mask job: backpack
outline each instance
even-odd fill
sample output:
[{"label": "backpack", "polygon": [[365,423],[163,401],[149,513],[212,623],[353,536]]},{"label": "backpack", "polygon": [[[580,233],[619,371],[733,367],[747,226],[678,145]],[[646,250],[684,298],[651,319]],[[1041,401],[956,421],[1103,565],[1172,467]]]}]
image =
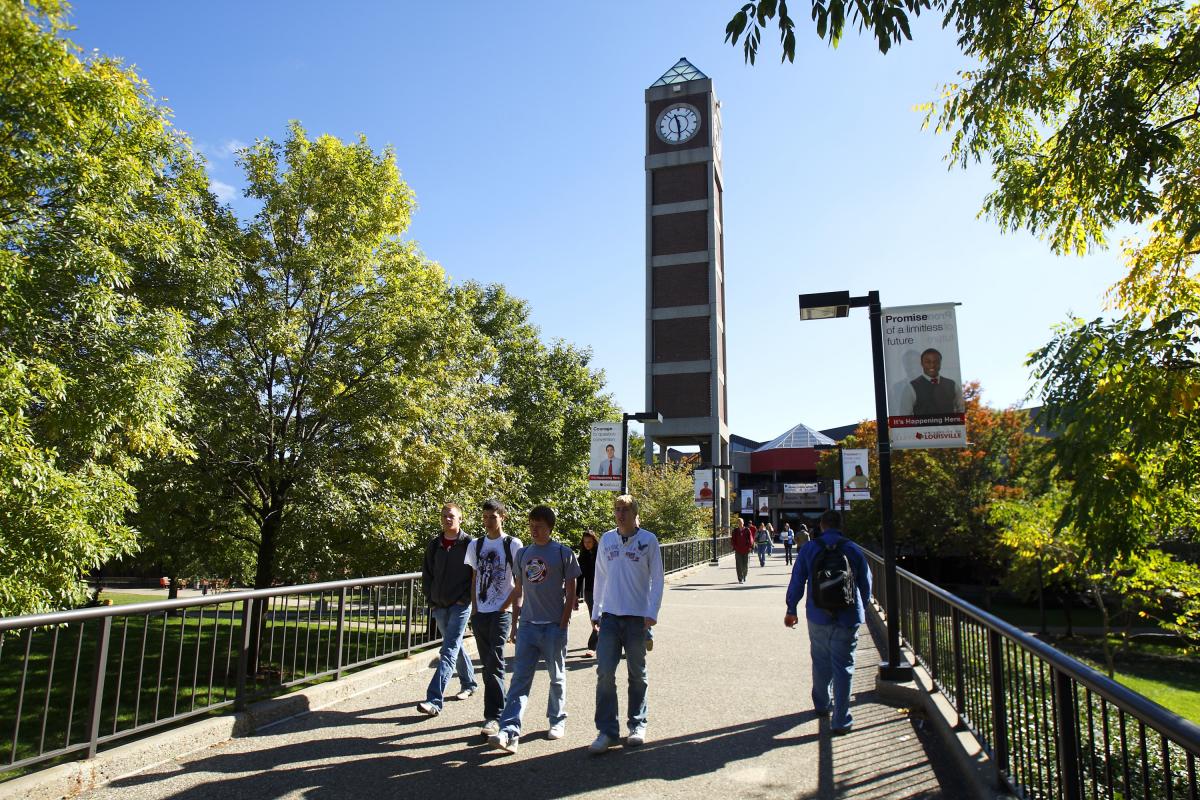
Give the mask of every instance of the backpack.
[{"label": "backpack", "polygon": [[[513,558],[511,552],[511,543],[515,538],[504,533],[502,537],[502,547],[505,558],[506,566],[511,574],[513,571]],[[476,550],[475,555],[477,564],[481,563],[483,546],[486,536],[482,536],[475,540]]]},{"label": "backpack", "polygon": [[839,539],[832,544],[824,544],[814,561],[812,572],[812,595],[813,603],[816,607],[829,612],[835,612],[855,607],[856,582],[855,577],[847,556],[840,546],[843,540]]}]

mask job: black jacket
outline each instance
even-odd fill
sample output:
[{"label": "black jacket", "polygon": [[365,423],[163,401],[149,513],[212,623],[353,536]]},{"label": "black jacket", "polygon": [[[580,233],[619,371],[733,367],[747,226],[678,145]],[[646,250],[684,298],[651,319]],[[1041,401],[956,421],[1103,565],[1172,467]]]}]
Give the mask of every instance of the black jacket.
[{"label": "black jacket", "polygon": [[422,570],[422,583],[425,596],[432,607],[444,608],[459,604],[469,604],[471,600],[472,569],[465,563],[467,549],[472,541],[470,536],[462,532],[449,551],[442,547],[440,534],[432,538],[428,543]]}]

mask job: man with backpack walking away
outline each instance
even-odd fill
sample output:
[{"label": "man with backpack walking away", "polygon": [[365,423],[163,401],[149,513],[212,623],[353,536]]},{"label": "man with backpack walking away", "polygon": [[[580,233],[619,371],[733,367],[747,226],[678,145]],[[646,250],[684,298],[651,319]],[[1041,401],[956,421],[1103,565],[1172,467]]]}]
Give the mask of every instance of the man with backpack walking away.
[{"label": "man with backpack walking away", "polygon": [[840,532],[841,516],[836,510],[828,510],[820,519],[821,534],[802,546],[796,558],[786,596],[785,626],[792,628],[798,622],[797,605],[807,595],[806,606],[813,674],[812,697],[815,711],[822,716],[831,716],[831,732],[836,735],[849,734],[853,721],[849,709],[850,687],[854,671],[859,626],[865,622],[865,607],[871,597],[871,572],[861,548]]},{"label": "man with backpack walking away", "polygon": [[514,582],[514,564],[523,545],[520,540],[503,532],[507,511],[503,503],[490,498],[482,504],[482,519],[486,535],[475,540],[467,550],[465,563],[474,570],[472,627],[482,665],[484,693],[484,722],[479,732],[488,738],[500,731],[499,720],[505,702],[505,668],[504,647],[510,636],[513,615],[509,610],[518,594]]}]

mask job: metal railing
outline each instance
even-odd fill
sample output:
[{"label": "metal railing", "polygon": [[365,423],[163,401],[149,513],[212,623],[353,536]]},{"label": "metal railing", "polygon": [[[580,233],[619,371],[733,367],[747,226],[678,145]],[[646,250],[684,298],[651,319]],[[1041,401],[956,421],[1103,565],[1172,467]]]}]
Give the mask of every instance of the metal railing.
[{"label": "metal railing", "polygon": [[[274,588],[171,601],[160,601],[0,619],[0,770],[10,772],[66,756],[93,757],[100,747],[168,725],[277,694],[290,687],[341,677],[342,672],[437,645],[441,641],[424,598],[419,573]],[[663,567],[669,573],[711,561],[711,538],[662,544]],[[718,539],[718,554],[729,553],[728,538]]]},{"label": "metal railing", "polygon": [[249,701],[278,694],[286,688],[341,676],[342,672],[439,644],[417,573],[222,594],[218,596],[89,609],[0,619],[0,770],[13,770],[69,755],[94,756],[100,746],[227,707],[241,708]]},{"label": "metal railing", "polygon": [[[713,543],[711,538],[705,538],[660,544],[661,555],[665,574],[669,574],[702,564],[711,562],[713,551]],[[733,552],[728,535],[717,538],[717,555],[718,559]]]},{"label": "metal railing", "polygon": [[[1067,655],[915,575],[898,568],[899,608],[895,611],[902,639],[988,752],[1008,789],[1026,798],[1151,800],[1198,799],[1197,762],[1200,757],[1200,726],[1178,716]],[[867,552],[875,583],[882,587],[883,559]],[[884,598],[876,596],[886,615],[892,616]]]}]

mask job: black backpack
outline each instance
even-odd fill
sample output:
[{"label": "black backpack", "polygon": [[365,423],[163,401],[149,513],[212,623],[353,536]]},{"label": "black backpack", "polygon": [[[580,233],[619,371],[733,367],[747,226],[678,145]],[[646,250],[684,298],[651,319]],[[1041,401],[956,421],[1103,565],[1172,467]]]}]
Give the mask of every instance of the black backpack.
[{"label": "black backpack", "polygon": [[812,570],[812,596],[814,605],[818,608],[831,612],[835,612],[856,607],[855,597],[856,589],[855,577],[848,558],[840,546],[843,539],[839,539],[832,544],[824,544],[814,562]]}]

